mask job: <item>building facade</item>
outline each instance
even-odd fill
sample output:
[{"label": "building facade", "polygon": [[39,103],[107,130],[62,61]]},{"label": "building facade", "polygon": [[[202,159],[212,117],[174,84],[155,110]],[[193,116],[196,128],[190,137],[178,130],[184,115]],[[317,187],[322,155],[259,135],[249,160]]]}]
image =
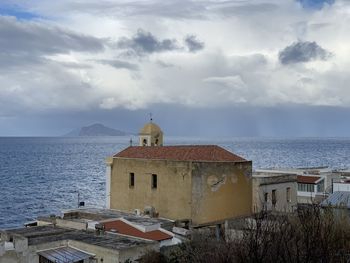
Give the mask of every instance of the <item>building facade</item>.
[{"label": "building facade", "polygon": [[350,180],[347,178],[342,178],[340,179],[334,179],[332,183],[332,192],[350,192]]},{"label": "building facade", "polygon": [[297,176],[298,186],[298,203],[305,204],[320,203],[326,197],[325,192],[325,177],[313,176],[305,176],[299,175]]},{"label": "building facade", "polygon": [[103,235],[97,234],[93,231],[85,231],[68,228],[64,228],[51,225],[39,226],[0,231],[0,263],[16,263],[20,262],[27,263],[63,263],[67,262],[78,263],[91,263],[108,262],[112,263],[129,262],[134,262],[149,250],[159,251],[159,246],[158,242],[129,237],[123,235],[113,234],[107,234]]},{"label": "building facade", "polygon": [[[143,146],[143,140],[139,139],[142,146],[131,146],[118,153],[108,160],[107,175],[107,207],[124,211],[139,213],[151,213],[152,215],[182,221],[188,221],[192,226],[197,226],[222,222],[226,219],[250,214],[252,210],[252,183],[251,179],[252,163],[216,145],[174,146]],[[151,142],[155,139],[150,133]],[[141,136],[147,136],[143,132]]]},{"label": "building facade", "polygon": [[289,212],[293,212],[297,207],[297,175],[293,174],[274,173],[264,172],[253,172],[253,212],[257,213],[263,210],[268,211]]}]

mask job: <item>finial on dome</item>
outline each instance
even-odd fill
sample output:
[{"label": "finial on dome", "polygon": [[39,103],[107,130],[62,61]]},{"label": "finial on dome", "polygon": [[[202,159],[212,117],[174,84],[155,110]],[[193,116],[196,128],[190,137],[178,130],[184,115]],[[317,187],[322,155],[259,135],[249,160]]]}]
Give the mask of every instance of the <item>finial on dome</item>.
[{"label": "finial on dome", "polygon": [[153,120],[153,114],[151,113],[149,113],[150,117],[150,122],[154,121]]}]

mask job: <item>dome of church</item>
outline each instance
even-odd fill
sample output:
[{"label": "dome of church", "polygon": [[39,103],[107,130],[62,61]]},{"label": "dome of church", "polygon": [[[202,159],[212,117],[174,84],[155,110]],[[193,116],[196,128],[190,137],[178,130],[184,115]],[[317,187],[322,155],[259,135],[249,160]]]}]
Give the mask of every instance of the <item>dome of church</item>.
[{"label": "dome of church", "polygon": [[162,132],[159,126],[156,124],[152,122],[148,122],[150,123],[145,124],[143,128],[140,130],[140,134],[149,134],[157,132],[159,133]]}]

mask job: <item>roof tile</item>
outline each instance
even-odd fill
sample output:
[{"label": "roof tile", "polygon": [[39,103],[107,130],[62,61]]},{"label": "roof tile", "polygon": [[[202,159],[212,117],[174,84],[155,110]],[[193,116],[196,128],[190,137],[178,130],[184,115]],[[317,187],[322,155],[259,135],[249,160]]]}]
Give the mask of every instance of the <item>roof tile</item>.
[{"label": "roof tile", "polygon": [[114,220],[116,221],[104,222],[103,224],[106,231],[110,231],[113,229],[117,231],[117,233],[130,236],[146,239],[150,240],[159,241],[170,239],[172,238],[172,236],[160,230],[155,230],[147,232],[143,232],[132,226],[120,220]]},{"label": "roof tile", "polygon": [[304,176],[298,175],[297,178],[297,182],[299,183],[312,184],[316,184],[316,182],[322,177],[312,176]]},{"label": "roof tile", "polygon": [[243,162],[248,161],[243,158],[228,151],[216,145],[188,145],[184,146],[182,145],[180,146],[131,146],[114,155],[114,157],[119,158],[131,158],[142,159],[165,160],[190,161],[224,162]]}]

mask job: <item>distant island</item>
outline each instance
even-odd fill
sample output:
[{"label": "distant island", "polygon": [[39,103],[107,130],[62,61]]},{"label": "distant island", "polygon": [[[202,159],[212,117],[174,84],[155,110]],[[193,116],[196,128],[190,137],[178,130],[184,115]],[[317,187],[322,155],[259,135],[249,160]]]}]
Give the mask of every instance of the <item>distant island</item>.
[{"label": "distant island", "polygon": [[104,126],[105,125],[97,123],[89,126],[83,127],[72,131],[64,135],[64,137],[68,137],[87,136],[120,136],[131,135],[131,133],[129,133]]}]

